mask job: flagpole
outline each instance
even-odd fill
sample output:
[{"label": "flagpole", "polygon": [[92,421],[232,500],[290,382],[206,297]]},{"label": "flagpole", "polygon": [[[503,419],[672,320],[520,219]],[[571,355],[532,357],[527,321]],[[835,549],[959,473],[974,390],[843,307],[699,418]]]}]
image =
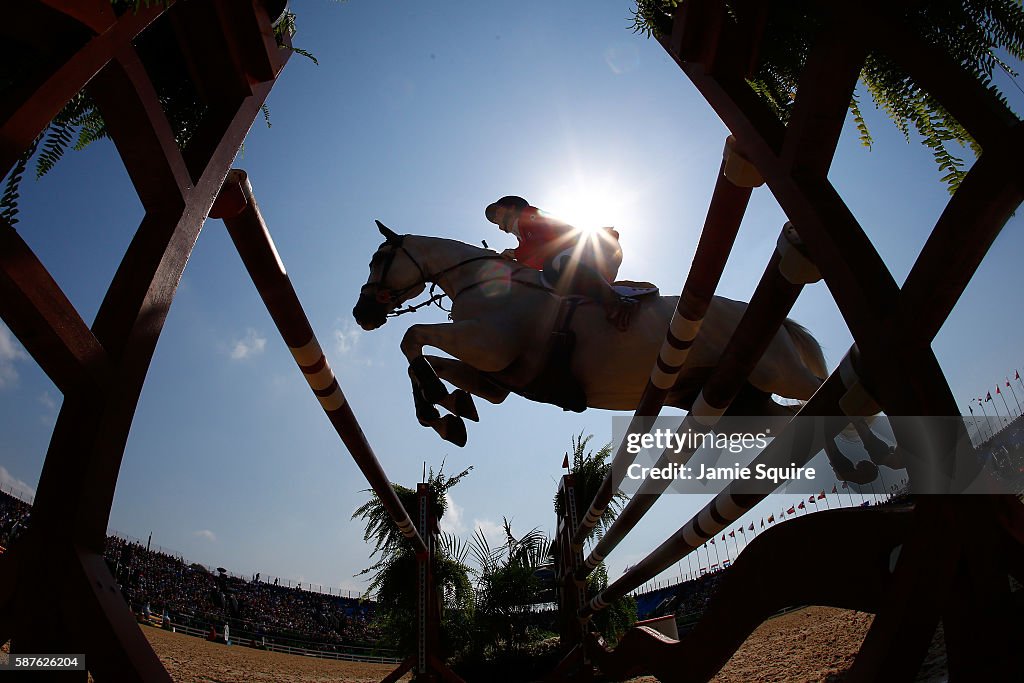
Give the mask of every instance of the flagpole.
[{"label": "flagpole", "polygon": [[691,580],[696,579],[695,578],[692,562],[692,557],[693,553],[688,553],[686,557],[687,557]]},{"label": "flagpole", "polygon": [[716,555],[716,564],[720,569],[721,562],[719,553],[717,549],[717,544],[714,543],[713,538],[711,544],[711,545],[715,547]]},{"label": "flagpole", "polygon": [[972,424],[974,427],[976,434],[978,438],[978,443],[975,443],[972,438],[972,446],[977,447],[982,440],[980,437],[980,427],[976,418],[973,412],[973,407],[969,401],[968,407],[971,415]]},{"label": "flagpole", "polygon": [[1019,370],[1015,370],[1015,379],[1021,384],[1022,388],[1023,391],[1024,389],[1024,380],[1020,377]]},{"label": "flagpole", "polygon": [[984,419],[985,417],[985,422],[989,429],[990,436],[986,438],[983,442],[983,444],[989,440],[994,437],[994,432],[986,410],[985,411],[984,401],[979,398],[978,401],[983,413]]},{"label": "flagpole", "polygon": [[999,427],[997,433],[1002,431],[1003,426],[1005,426],[1001,421],[1004,417],[998,413],[997,404],[993,398],[991,398],[991,394],[989,392],[988,397],[993,403],[993,411],[997,418],[996,422]]},{"label": "flagpole", "polygon": [[1006,387],[1010,388],[1018,407],[1018,417],[1020,417],[1022,413],[1020,403],[1012,386],[1008,378],[1006,378]]},{"label": "flagpole", "polygon": [[1007,414],[1010,418],[1008,422],[1012,421],[1012,415],[1005,398],[1005,393],[1000,391],[1000,387],[997,384],[997,392],[1001,397],[1004,403],[1004,407],[1007,409]]}]

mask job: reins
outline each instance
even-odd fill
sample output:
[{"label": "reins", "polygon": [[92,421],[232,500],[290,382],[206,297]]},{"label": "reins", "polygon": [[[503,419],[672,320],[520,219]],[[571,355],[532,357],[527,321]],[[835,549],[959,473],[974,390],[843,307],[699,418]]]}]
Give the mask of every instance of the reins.
[{"label": "reins", "polygon": [[[416,267],[420,274],[420,279],[410,285],[398,291],[397,297],[416,286],[430,282],[431,286],[428,292],[428,298],[418,304],[412,304],[401,309],[397,309],[388,313],[386,317],[395,317],[408,313],[413,313],[427,306],[434,305],[451,316],[451,308],[445,308],[440,302],[449,296],[443,292],[439,294],[435,294],[439,279],[443,276],[473,262],[485,260],[499,260],[506,261],[505,257],[495,254],[475,257],[461,261],[430,276],[426,275],[420,265],[404,246],[398,245],[396,250],[403,251]],[[518,272],[528,269],[524,266],[518,266],[510,274],[492,277],[475,282],[457,291],[450,298],[452,303],[464,293],[475,288],[488,283],[498,281],[506,281],[545,291],[553,291],[548,287],[529,282],[512,279]],[[389,260],[381,276],[381,281],[385,278],[391,264]]]}]

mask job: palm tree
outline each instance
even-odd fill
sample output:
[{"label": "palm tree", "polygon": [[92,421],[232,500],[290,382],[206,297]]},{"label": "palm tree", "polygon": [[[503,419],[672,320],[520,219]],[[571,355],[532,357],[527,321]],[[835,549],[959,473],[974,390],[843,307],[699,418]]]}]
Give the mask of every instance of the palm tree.
[{"label": "palm tree", "polygon": [[481,635],[479,642],[503,646],[506,652],[521,648],[531,641],[529,617],[533,604],[553,601],[550,586],[546,586],[540,574],[551,570],[551,540],[536,527],[519,538],[514,537],[509,519],[502,519],[506,543],[493,549],[480,527],[476,529],[471,546],[478,567],[476,589],[476,623]]},{"label": "palm tree", "polygon": [[[593,435],[589,435],[584,438],[582,432],[571,440],[572,454],[570,471],[575,478],[575,496],[577,504],[577,518],[582,519],[605,479],[611,471],[612,464],[608,461],[612,453],[612,443],[607,443],[597,451],[585,451]],[[627,497],[620,491],[616,491],[597,524],[594,531],[595,538],[600,539],[618,515]],[[557,515],[561,517],[565,513],[562,497],[556,493],[553,503]]]},{"label": "palm tree", "polygon": [[[376,615],[389,644],[404,651],[410,651],[416,644],[417,574],[416,553],[410,541],[398,530],[378,496],[368,489],[371,498],[354,512],[352,518],[365,520],[364,542],[373,544],[371,555],[376,561],[357,575],[371,574],[372,578],[366,592],[377,600]],[[441,616],[442,648],[450,653],[465,646],[467,624],[471,621],[474,599],[466,561],[468,549],[456,539],[441,532],[436,539],[433,570],[435,586],[441,594],[442,606]],[[437,474],[431,469],[427,478],[431,507],[439,521],[447,510],[447,491],[460,482],[474,468],[470,467],[451,477],[444,475],[443,466]],[[416,491],[397,484],[391,485],[411,517],[418,508]]]},{"label": "palm tree", "polygon": [[[992,83],[994,70],[1001,69],[1013,78],[1017,75],[1003,59],[1000,52],[1018,60],[1024,59],[1024,9],[1018,0],[930,0],[926,2],[901,3],[902,18],[916,35],[948,55],[1006,103],[1003,93]],[[954,154],[947,143],[955,142],[979,155],[980,148],[963,127],[935,98],[883,53],[871,51],[860,74],[860,80],[878,108],[882,108],[909,142],[911,125],[929,148],[951,194],[956,190],[966,173],[963,160]],[[784,123],[792,110],[800,74],[811,48],[811,43],[830,4],[817,0],[787,0],[768,4],[768,12],[757,73],[748,82],[756,93]],[[634,15],[634,30],[660,38],[671,32],[673,10],[686,0],[638,0]],[[862,115],[856,93],[849,105],[863,145],[871,147],[872,138]],[[735,2],[727,0],[726,6],[730,16],[735,17]]]},{"label": "palm tree", "polygon": [[[33,159],[36,180],[51,171],[68,149],[83,150],[94,142],[109,137],[105,119],[86,90],[73,97],[28,147],[8,174],[0,198],[0,217],[12,226],[18,222],[18,204],[20,184]],[[136,47],[150,75],[179,147],[185,149],[203,121],[207,111],[177,54],[179,50],[173,27],[167,20],[160,20],[136,41]],[[263,0],[272,17],[276,16],[273,27],[278,44],[318,64],[316,57],[306,50],[290,45],[289,40],[296,32],[296,15],[286,8],[282,0]],[[111,0],[113,11],[118,15],[137,10],[142,0]],[[264,103],[262,111],[266,124],[270,128],[270,112]],[[0,83],[9,83],[13,77],[4,72]],[[171,0],[153,0],[161,4],[170,4]]]}]

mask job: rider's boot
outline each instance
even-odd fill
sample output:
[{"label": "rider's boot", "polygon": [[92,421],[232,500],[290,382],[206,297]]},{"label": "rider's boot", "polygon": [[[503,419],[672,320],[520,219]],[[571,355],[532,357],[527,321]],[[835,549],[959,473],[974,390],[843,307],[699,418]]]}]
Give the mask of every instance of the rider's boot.
[{"label": "rider's boot", "polygon": [[633,314],[638,307],[639,302],[636,298],[620,296],[616,294],[614,300],[605,303],[606,319],[614,325],[621,332],[627,331]]}]

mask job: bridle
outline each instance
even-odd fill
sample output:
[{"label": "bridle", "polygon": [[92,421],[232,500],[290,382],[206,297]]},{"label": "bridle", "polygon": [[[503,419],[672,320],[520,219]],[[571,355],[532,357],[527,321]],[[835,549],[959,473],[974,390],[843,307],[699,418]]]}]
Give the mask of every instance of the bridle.
[{"label": "bridle", "polygon": [[[403,314],[414,312],[426,306],[433,304],[450,315],[450,309],[445,309],[440,302],[447,296],[444,292],[435,294],[439,279],[443,276],[473,262],[488,260],[507,260],[497,254],[493,254],[469,258],[429,275],[424,270],[422,266],[404,246],[405,234],[387,241],[394,248],[385,254],[379,277],[375,280],[364,284],[361,290],[361,295],[368,295],[367,288],[375,288],[372,294],[378,303],[385,304],[392,307],[400,305],[403,296],[410,291],[430,281],[431,285],[428,294],[428,299],[418,304],[388,312],[386,317],[396,317]],[[409,285],[397,289],[382,287],[399,252],[403,253],[417,269],[419,277]],[[468,285],[451,296],[453,303],[462,293],[490,281],[504,278],[491,278]],[[512,274],[524,268],[520,266]]]}]

